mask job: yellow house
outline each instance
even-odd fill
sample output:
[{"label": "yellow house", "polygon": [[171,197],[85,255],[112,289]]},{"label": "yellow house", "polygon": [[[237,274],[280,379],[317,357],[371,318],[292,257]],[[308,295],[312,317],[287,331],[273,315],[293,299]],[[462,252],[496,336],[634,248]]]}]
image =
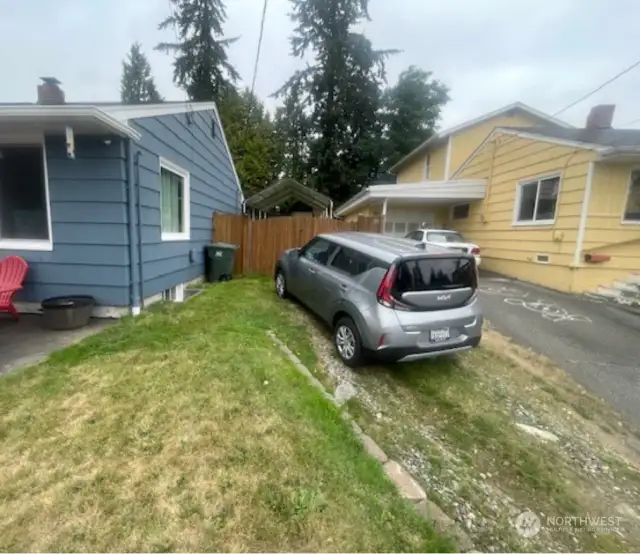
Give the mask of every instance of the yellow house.
[{"label": "yellow house", "polygon": [[382,215],[386,233],[403,236],[417,225],[455,228],[482,248],[483,268],[560,290],[577,292],[592,291],[605,295],[618,297],[640,284],[640,130],[611,129],[613,106],[600,106],[593,109],[584,128],[574,128],[517,103],[505,112],[501,110],[432,138],[396,165],[398,184],[369,187],[350,200],[335,213],[348,217],[363,210]]},{"label": "yellow house", "polygon": [[336,211],[336,215],[355,220],[359,215],[382,216],[385,222],[385,233],[397,236],[404,236],[421,225],[443,227],[450,226],[454,207],[459,204],[484,198],[486,179],[454,179],[450,178],[496,127],[504,126],[550,125],[560,128],[572,127],[521,103],[515,103],[454,127],[438,132],[407,155],[391,168],[391,172],[397,174],[397,184],[370,186],[349,200]]}]

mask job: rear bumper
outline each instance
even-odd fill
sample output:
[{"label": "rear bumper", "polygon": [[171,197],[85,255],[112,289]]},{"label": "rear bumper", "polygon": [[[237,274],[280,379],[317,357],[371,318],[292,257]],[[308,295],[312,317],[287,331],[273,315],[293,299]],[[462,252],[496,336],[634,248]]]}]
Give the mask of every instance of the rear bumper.
[{"label": "rear bumper", "polygon": [[477,347],[482,337],[478,335],[456,343],[439,346],[435,346],[427,349],[418,347],[389,347],[382,350],[375,351],[371,353],[374,358],[382,362],[407,362],[420,360],[434,357],[462,352]]}]

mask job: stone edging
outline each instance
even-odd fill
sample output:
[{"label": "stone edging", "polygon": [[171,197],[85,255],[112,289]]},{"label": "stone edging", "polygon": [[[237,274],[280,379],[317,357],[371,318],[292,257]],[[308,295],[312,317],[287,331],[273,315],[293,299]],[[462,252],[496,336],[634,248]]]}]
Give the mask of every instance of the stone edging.
[{"label": "stone edging", "polygon": [[[340,409],[341,417],[350,423],[355,435],[364,447],[366,452],[377,460],[382,466],[389,479],[395,484],[402,496],[409,500],[422,517],[430,521],[437,531],[452,537],[462,552],[468,552],[473,550],[473,544],[467,534],[447,515],[434,503],[428,499],[425,491],[406,470],[397,462],[391,459],[387,455],[373,439],[364,432],[345,409]],[[312,386],[319,390],[325,398],[337,407],[342,407],[338,401],[310,371],[294,353],[271,331],[266,331],[269,337],[291,361],[298,371],[305,375]]]}]

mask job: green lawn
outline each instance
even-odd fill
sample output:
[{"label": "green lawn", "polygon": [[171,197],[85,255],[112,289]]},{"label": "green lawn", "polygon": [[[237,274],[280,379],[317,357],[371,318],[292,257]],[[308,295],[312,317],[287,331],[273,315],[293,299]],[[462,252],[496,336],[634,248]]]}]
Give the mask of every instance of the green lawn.
[{"label": "green lawn", "polygon": [[102,333],[52,355],[46,362],[0,378],[0,550],[42,551],[274,551],[443,551],[451,548],[449,541],[434,534],[385,478],[379,465],[366,455],[335,408],[314,390],[264,334],[271,328],[310,365],[315,360],[305,326],[290,316],[292,306],[277,300],[264,280],[247,279],[208,286],[206,292],[179,306],[160,306],[135,319],[126,319]]}]

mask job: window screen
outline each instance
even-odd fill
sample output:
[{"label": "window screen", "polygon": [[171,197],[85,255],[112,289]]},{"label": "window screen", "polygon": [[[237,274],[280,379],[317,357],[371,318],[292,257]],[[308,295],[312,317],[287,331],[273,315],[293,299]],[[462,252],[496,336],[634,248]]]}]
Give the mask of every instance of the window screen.
[{"label": "window screen", "polygon": [[49,236],[44,175],[44,164],[42,147],[38,146],[28,147],[0,147],[0,239],[48,240]]},{"label": "window screen", "polygon": [[520,222],[543,221],[552,221],[555,217],[560,178],[555,176],[520,184],[519,197],[519,202],[516,220]]},{"label": "window screen", "polygon": [[466,219],[469,217],[470,205],[468,204],[460,204],[462,205],[457,205],[453,207],[452,215],[453,219]]},{"label": "window screen", "polygon": [[165,168],[161,167],[161,199],[162,233],[180,233],[185,232],[184,217],[184,181],[183,177]]},{"label": "window screen", "polygon": [[631,180],[625,206],[624,219],[626,221],[640,221],[640,170],[634,170],[631,175]]}]

